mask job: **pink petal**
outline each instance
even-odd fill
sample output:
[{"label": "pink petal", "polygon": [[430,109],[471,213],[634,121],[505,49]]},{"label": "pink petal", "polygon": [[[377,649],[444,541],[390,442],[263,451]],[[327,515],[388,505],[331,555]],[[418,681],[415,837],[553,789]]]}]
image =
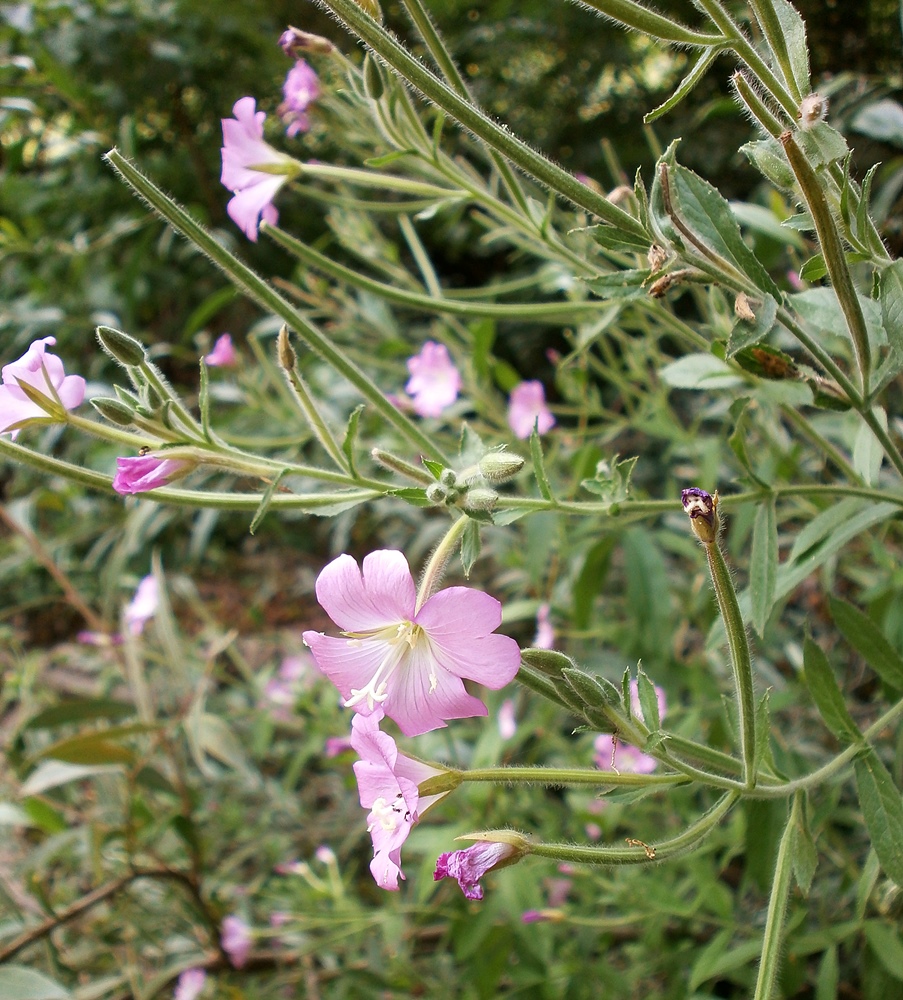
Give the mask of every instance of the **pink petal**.
[{"label": "pink petal", "polygon": [[400,850],[388,853],[378,852],[371,862],[370,870],[375,880],[380,887],[389,891],[398,891],[398,882],[399,876],[404,881],[405,877],[400,867]]},{"label": "pink petal", "polygon": [[263,214],[264,220],[273,224],[275,220],[271,203],[273,198],[286,178],[279,175],[258,175],[267,179],[237,192],[227,205],[227,212],[230,217],[252,241],[257,241],[260,218]]},{"label": "pink petal", "polygon": [[[305,631],[302,638],[309,647],[318,667],[336,687],[346,700],[352,698],[352,689],[363,690],[378,668],[388,648],[384,642],[364,641],[329,636],[313,631]],[[366,716],[371,715],[373,710],[368,708],[365,700],[355,706],[355,711]]]},{"label": "pink petal", "polygon": [[403,553],[392,550],[378,550],[366,556],[360,570],[352,556],[341,555],[326,566],[317,578],[316,591],[318,601],[336,625],[344,631],[351,632],[369,631],[413,619],[416,594],[414,582]]}]

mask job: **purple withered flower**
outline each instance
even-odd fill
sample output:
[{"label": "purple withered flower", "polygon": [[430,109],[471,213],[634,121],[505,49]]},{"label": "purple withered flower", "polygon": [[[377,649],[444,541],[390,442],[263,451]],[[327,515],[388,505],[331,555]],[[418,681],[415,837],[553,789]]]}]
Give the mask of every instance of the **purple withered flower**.
[{"label": "purple withered flower", "polygon": [[483,897],[483,889],[479,882],[488,871],[516,863],[526,852],[527,842],[521,835],[505,831],[497,835],[504,836],[505,840],[482,840],[465,849],[442,854],[438,859],[434,873],[434,882],[448,877],[456,879],[466,898],[480,901]]},{"label": "purple withered flower", "polygon": [[180,460],[168,459],[152,454],[132,457],[117,457],[117,472],[113,480],[113,489],[120,494],[128,495],[146,492],[168,484],[175,479],[180,478],[190,471],[190,463]]},{"label": "purple withered flower", "polygon": [[691,526],[698,539],[705,544],[711,544],[716,540],[719,526],[717,510],[718,502],[718,495],[717,490],[713,495],[699,488],[693,487],[682,490],[681,495],[681,500],[685,511],[691,520]]}]

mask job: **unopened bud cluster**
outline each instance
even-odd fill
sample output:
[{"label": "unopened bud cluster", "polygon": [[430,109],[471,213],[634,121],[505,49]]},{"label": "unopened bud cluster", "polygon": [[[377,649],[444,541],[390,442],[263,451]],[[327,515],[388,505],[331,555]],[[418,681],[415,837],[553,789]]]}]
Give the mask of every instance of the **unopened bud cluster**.
[{"label": "unopened bud cluster", "polygon": [[436,505],[459,505],[468,511],[492,512],[500,497],[491,485],[503,482],[518,473],[524,464],[524,459],[515,454],[502,450],[488,453],[482,457],[478,463],[461,472],[446,467],[441,470],[437,481],[426,487],[426,496],[430,503]]}]

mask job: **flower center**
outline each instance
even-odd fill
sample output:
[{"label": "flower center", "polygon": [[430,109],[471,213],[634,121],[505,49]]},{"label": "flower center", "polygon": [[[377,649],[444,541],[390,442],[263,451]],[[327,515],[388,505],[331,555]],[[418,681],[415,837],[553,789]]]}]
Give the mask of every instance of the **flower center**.
[{"label": "flower center", "polygon": [[387,832],[394,832],[402,822],[410,821],[411,815],[407,808],[403,795],[400,791],[391,803],[381,796],[376,799],[371,807],[370,820],[367,832],[372,832],[378,826]]},{"label": "flower center", "polygon": [[[344,707],[351,708],[365,700],[370,711],[377,704],[384,702],[388,696],[388,680],[410,653],[421,642],[427,639],[426,634],[421,626],[406,620],[400,623],[369,631],[353,633],[342,633],[347,637],[350,644],[358,644],[363,641],[378,642],[385,645],[386,651],[369,682],[361,689],[351,688],[351,697],[343,702]],[[431,691],[435,689],[438,679],[431,673]]]}]

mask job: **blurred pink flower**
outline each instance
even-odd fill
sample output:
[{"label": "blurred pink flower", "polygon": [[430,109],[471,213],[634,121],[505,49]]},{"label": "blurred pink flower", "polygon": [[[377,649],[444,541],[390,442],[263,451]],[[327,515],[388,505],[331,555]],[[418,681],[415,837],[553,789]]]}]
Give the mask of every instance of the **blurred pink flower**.
[{"label": "blurred pink flower", "polygon": [[139,456],[117,458],[117,471],[112,484],[115,491],[124,495],[128,495],[146,492],[165,485],[189,472],[189,463],[182,461],[162,458],[153,454]]},{"label": "blurred pink flower", "polygon": [[372,839],[375,854],[369,868],[375,880],[382,888],[394,891],[398,889],[398,877],[405,878],[400,866],[401,847],[422,814],[447,792],[420,798],[418,790],[419,783],[445,772],[400,753],[394,740],[378,728],[383,713],[375,712],[369,716],[355,715],[352,721],[351,744],[361,758],[353,766],[358,785],[361,806],[369,810],[367,829]]},{"label": "blurred pink flower", "polygon": [[299,59],[289,71],[283,85],[284,100],[278,109],[278,113],[287,126],[286,135],[292,138],[300,132],[307,131],[310,127],[307,111],[309,107],[319,96],[319,86],[317,74],[305,60]]},{"label": "blurred pink flower", "polygon": [[230,334],[224,332],[216,341],[211,351],[203,358],[207,365],[213,367],[231,367],[235,365],[237,361],[237,354],[233,345]]},{"label": "blurred pink flower", "polygon": [[319,845],[315,851],[315,855],[316,860],[325,865],[333,865],[336,861],[336,856],[333,850],[327,845]]},{"label": "blurred pink flower", "polygon": [[83,401],[85,390],[85,380],[77,375],[65,375],[62,361],[55,355],[45,352],[46,345],[55,345],[56,339],[51,336],[32,342],[25,354],[17,360],[3,366],[0,388],[0,433],[9,433],[14,441],[19,433],[18,425],[23,421],[35,418],[53,419],[52,414],[27,397],[21,386],[26,385],[48,400],[48,405],[57,410],[61,407],[67,411],[76,408]]},{"label": "blurred pink flower", "polygon": [[588,838],[595,841],[600,839],[602,835],[602,828],[597,824],[593,822],[585,824],[584,830]]},{"label": "blurred pink flower", "polygon": [[512,390],[509,401],[508,414],[508,424],[518,438],[525,439],[530,437],[536,425],[539,434],[546,433],[556,422],[554,417],[546,406],[544,386],[539,380],[522,382]]},{"label": "blurred pink flower", "polygon": [[487,872],[507,862],[511,863],[520,852],[512,844],[497,842],[479,842],[468,848],[443,854],[438,858],[434,875],[434,882],[449,877],[456,879],[465,897],[472,900],[481,900],[483,896],[483,889],[479,881]]},{"label": "blurred pink flower", "polygon": [[221,183],[234,194],[227,207],[228,215],[250,239],[257,242],[260,219],[274,225],[278,219],[278,212],[272,204],[273,199],[280,188],[299,169],[294,160],[274,149],[263,140],[263,124],[266,118],[265,112],[257,112],[254,97],[245,97],[238,100],[233,107],[234,118],[222,119],[223,138]]},{"label": "blurred pink flower", "polygon": [[560,878],[556,879],[546,879],[545,882],[548,905],[551,907],[559,907],[566,901],[572,886],[572,880],[569,878]]},{"label": "blurred pink flower", "polygon": [[238,969],[242,968],[246,963],[251,950],[252,940],[249,926],[239,916],[231,915],[223,919],[221,931],[221,946],[228,956],[233,966]]},{"label": "blurred pink flower", "polygon": [[405,388],[412,398],[412,408],[421,417],[437,417],[456,400],[461,388],[461,377],[450,357],[446,346],[432,341],[426,341],[419,353],[408,359],[407,366],[410,376]]},{"label": "blurred pink flower", "polygon": [[366,556],[361,569],[350,555],[341,555],[326,566],[317,578],[316,593],[320,604],[344,634],[340,638],[309,630],[302,635],[321,671],[338,687],[347,706],[366,716],[378,710],[396,721],[405,736],[415,736],[447,725],[445,720],[487,715],[486,705],[465,690],[463,677],[497,690],[511,681],[519,670],[520,654],[517,643],[507,636],[492,634],[501,622],[501,604],[489,595],[466,587],[451,587],[432,595],[418,610],[416,606],[416,588],[403,553],[381,549]]},{"label": "blurred pink flower", "polygon": [[206,979],[206,972],[200,968],[191,968],[181,973],[178,979],[174,993],[173,1000],[196,1000],[203,989]]},{"label": "blurred pink flower", "polygon": [[328,737],[325,742],[325,753],[327,758],[332,758],[352,748],[350,737],[342,737]]},{"label": "blurred pink flower", "polygon": [[159,604],[159,591],[157,579],[151,574],[146,576],[141,580],[131,601],[125,610],[124,617],[125,624],[129,634],[135,636],[140,635],[147,621],[156,614]]},{"label": "blurred pink flower", "polygon": [[550,620],[550,604],[544,603],[538,607],[536,617],[537,629],[533,644],[534,648],[548,649],[552,649],[555,642],[555,635],[553,627]]},{"label": "blurred pink flower", "polygon": [[286,925],[292,918],[292,914],[286,911],[273,911],[270,916],[269,921],[271,927],[275,928],[279,928]]},{"label": "blurred pink flower", "polygon": [[511,739],[515,735],[517,727],[515,713],[515,708],[513,699],[505,699],[500,707],[497,717],[498,726],[501,737],[505,740]]},{"label": "blurred pink flower", "polygon": [[[612,734],[601,734],[594,740],[595,760],[596,766],[604,770],[610,770],[614,765],[618,770],[630,773],[647,774],[655,770],[658,764],[657,760],[634,747],[619,740],[615,748]],[[643,716],[639,701],[638,683],[635,679],[630,681],[631,713],[642,721]],[[666,707],[664,691],[656,684],[655,689],[660,719],[664,718]]]}]

